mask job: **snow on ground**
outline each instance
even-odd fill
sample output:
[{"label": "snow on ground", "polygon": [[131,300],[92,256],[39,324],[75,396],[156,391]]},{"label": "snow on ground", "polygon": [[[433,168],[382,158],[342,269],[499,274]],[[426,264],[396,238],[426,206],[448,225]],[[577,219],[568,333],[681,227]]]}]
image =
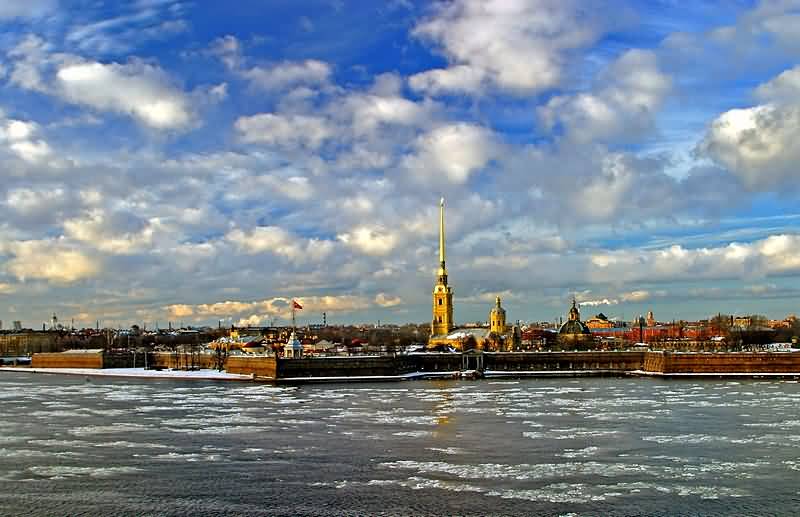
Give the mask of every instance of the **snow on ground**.
[{"label": "snow on ground", "polygon": [[186,379],[205,380],[250,380],[252,376],[235,374],[213,370],[205,370],[187,371],[166,369],[162,370],[146,370],[142,368],[116,368],[100,369],[78,368],[41,368],[19,367],[1,367],[0,371],[10,371],[28,373],[79,375],[98,377],[117,377],[150,378]]}]

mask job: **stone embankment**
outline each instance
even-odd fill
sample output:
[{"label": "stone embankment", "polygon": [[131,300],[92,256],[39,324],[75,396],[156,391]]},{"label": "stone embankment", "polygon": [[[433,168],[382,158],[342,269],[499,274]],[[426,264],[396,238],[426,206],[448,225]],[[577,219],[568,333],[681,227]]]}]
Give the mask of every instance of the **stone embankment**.
[{"label": "stone embankment", "polygon": [[[454,377],[468,371],[470,377],[488,376],[495,377],[603,375],[710,376],[740,375],[745,376],[773,375],[800,376],[800,352],[761,352],[713,353],[642,351],[522,352],[498,353],[473,351],[461,354],[431,353],[385,356],[310,357],[299,359],[287,359],[268,356],[229,356],[224,369],[230,374],[280,381],[371,379],[396,380],[425,377]],[[97,351],[34,354],[31,368],[77,368],[88,369],[131,368],[128,364],[119,363],[132,360]],[[203,368],[213,370],[216,358],[209,355],[163,354],[148,354],[150,367],[182,369]],[[139,357],[136,366],[143,366],[143,358]]]}]

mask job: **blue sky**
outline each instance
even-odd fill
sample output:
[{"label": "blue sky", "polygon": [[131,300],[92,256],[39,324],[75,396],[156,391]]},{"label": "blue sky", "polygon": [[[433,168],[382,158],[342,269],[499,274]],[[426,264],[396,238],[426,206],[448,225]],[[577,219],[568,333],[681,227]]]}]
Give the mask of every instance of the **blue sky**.
[{"label": "blue sky", "polygon": [[35,0],[0,3],[0,150],[3,180],[0,185],[0,319],[38,326],[52,314],[84,324],[226,323],[285,322],[289,298],[304,301],[303,321],[318,321],[325,310],[329,322],[428,321],[436,263],[436,213],[439,196],[446,197],[450,280],[455,291],[457,322],[484,320],[496,295],[502,296],[512,320],[552,320],[564,313],[573,294],[586,310],[630,319],[651,309],[663,320],[702,318],[719,311],[783,316],[796,311],[800,272],[797,195],[799,150],[793,143],[800,127],[800,3],[793,0],[705,2],[593,2],[533,0],[418,2],[286,1],[190,2],[154,0],[127,2]]}]

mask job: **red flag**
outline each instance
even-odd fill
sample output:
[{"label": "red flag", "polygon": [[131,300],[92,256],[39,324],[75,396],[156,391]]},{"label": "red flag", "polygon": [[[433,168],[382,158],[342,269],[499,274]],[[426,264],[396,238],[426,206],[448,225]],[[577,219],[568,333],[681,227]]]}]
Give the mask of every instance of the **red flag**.
[{"label": "red flag", "polygon": [[300,305],[297,301],[293,300],[292,299],[293,304],[293,308],[296,309],[303,309],[302,305]]}]

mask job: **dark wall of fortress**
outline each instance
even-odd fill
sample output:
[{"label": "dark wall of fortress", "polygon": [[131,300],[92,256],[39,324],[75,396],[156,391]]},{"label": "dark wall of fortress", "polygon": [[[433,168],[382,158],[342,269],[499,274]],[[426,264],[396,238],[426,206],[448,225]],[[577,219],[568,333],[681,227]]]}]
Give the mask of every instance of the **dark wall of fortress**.
[{"label": "dark wall of fortress", "polygon": [[[617,371],[622,372],[639,370],[663,374],[695,373],[700,374],[737,373],[800,373],[800,353],[777,352],[693,353],[627,351],[587,352],[552,352],[484,353],[480,355],[484,369],[505,372],[512,376],[514,371]],[[475,354],[412,354],[410,355],[287,359],[262,356],[229,356],[225,367],[228,372],[266,378],[345,377],[392,376],[415,372],[451,372],[475,368]],[[132,355],[116,356],[109,354],[67,353],[43,353],[33,355],[32,366],[56,368],[103,368],[132,366]],[[155,353],[147,356],[150,367],[183,368],[189,367],[214,368],[215,357],[208,355],[197,356]],[[139,354],[137,366],[143,366],[143,357]]]},{"label": "dark wall of fortress", "polygon": [[800,373],[800,353],[778,352],[744,352],[722,353],[688,353],[648,352],[646,355],[644,369],[649,372],[668,374],[692,373],[699,374],[732,373]]}]

